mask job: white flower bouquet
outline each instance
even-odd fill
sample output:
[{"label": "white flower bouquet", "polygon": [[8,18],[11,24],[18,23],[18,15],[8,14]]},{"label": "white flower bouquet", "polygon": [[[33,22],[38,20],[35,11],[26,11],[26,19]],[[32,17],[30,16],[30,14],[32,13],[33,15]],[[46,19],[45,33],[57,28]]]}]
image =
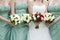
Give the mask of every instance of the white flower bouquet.
[{"label": "white flower bouquet", "polygon": [[10,15],[10,19],[11,23],[14,23],[16,25],[20,23],[21,23],[20,16],[16,14],[12,14],[14,15]]},{"label": "white flower bouquet", "polygon": [[52,13],[45,13],[44,17],[44,21],[47,23],[52,23],[54,21],[55,17]]},{"label": "white flower bouquet", "polygon": [[32,19],[31,15],[29,14],[21,14],[21,18],[22,22],[27,23],[29,23]]}]

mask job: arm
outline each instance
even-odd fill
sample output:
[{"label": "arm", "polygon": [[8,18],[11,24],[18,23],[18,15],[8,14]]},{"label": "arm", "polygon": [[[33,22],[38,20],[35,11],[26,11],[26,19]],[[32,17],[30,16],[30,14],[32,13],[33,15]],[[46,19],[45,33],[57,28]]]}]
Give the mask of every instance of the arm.
[{"label": "arm", "polygon": [[46,9],[44,13],[46,13],[48,8],[49,2],[50,1],[44,1],[42,2],[46,5]]},{"label": "arm", "polygon": [[32,5],[33,1],[28,0],[28,9],[29,13],[33,14],[32,13],[32,9],[33,3]]},{"label": "arm", "polygon": [[58,16],[54,21],[53,23],[49,24],[49,26],[51,26],[55,24],[56,22],[60,21],[60,16]]},{"label": "arm", "polygon": [[54,3],[55,5],[54,0],[48,0],[49,5],[54,5]]},{"label": "arm", "polygon": [[10,22],[11,21],[7,19],[1,16],[0,15],[0,20],[4,21],[4,22],[8,23],[13,26],[15,26]]},{"label": "arm", "polygon": [[10,4],[11,10],[11,14],[14,14],[14,0],[10,0]]},{"label": "arm", "polygon": [[0,16],[0,20],[1,20],[8,23],[11,22],[9,20],[4,18],[5,17]]},{"label": "arm", "polygon": [[[27,0],[28,8],[28,13],[31,14],[32,14],[32,0]],[[29,23],[24,24],[28,26],[29,26]]]},{"label": "arm", "polygon": [[10,20],[3,18],[5,17],[0,16],[0,20],[4,21],[4,22],[8,23],[13,26],[16,26],[10,22]]}]

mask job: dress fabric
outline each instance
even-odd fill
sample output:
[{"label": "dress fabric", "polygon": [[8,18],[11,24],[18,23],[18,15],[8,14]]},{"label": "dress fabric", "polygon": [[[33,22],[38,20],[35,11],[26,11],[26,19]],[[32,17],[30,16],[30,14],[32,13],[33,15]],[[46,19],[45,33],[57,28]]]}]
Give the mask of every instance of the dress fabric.
[{"label": "dress fabric", "polygon": [[[28,26],[23,23],[21,23],[11,28],[11,35],[10,40],[27,40],[28,27]],[[28,7],[27,3],[24,2],[18,3],[16,1],[15,6],[15,13],[19,15],[20,16],[22,14],[27,13],[27,5]]]},{"label": "dress fabric", "polygon": [[[49,27],[51,35],[52,40],[60,40],[60,20],[53,25]],[[52,5],[48,6],[48,12],[52,13],[56,18],[59,16],[60,16],[60,5]]]},{"label": "dress fabric", "polygon": [[[10,35],[9,30],[10,32],[10,27],[8,26],[11,26],[7,23],[1,20],[0,21],[0,40],[8,40]],[[3,18],[9,19],[8,14],[10,10],[10,6],[9,5],[7,6],[0,6],[0,16],[5,17]]]},{"label": "dress fabric", "polygon": [[[40,22],[39,26],[38,24],[39,28],[35,29],[37,28],[35,28],[36,26],[32,20],[29,24],[29,29],[28,36],[27,40],[51,40],[49,29],[45,24],[44,21]],[[39,12],[43,14],[44,14],[45,9],[46,11],[46,6],[44,5],[40,6],[38,5],[34,5],[33,8],[33,14],[37,12]]]}]

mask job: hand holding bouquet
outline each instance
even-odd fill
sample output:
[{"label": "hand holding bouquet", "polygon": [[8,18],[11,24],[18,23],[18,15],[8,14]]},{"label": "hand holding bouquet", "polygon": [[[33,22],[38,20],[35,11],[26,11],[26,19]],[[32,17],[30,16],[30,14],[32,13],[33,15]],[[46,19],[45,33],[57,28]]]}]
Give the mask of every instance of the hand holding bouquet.
[{"label": "hand holding bouquet", "polygon": [[33,14],[32,19],[33,21],[38,22],[42,21],[44,18],[44,17],[41,13],[37,12],[38,13]]},{"label": "hand holding bouquet", "polygon": [[43,21],[44,17],[41,13],[37,12],[36,13],[32,15],[32,21],[34,21],[34,24],[37,26],[35,27],[36,29],[40,27],[38,26],[41,21]]},{"label": "hand holding bouquet", "polygon": [[55,18],[53,14],[51,13],[45,13],[44,17],[44,21],[47,23],[49,23],[49,24],[53,22]]},{"label": "hand holding bouquet", "polygon": [[21,17],[22,22],[27,23],[29,23],[32,19],[31,15],[29,14],[22,14]]},{"label": "hand holding bouquet", "polygon": [[10,19],[11,23],[15,24],[16,25],[20,23],[21,23],[21,21],[19,15],[15,14],[11,15],[10,14]]}]

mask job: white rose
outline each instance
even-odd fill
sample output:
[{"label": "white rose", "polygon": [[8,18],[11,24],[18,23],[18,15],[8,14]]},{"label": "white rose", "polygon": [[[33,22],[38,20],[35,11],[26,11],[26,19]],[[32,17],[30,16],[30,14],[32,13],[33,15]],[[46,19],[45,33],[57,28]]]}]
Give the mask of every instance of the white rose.
[{"label": "white rose", "polygon": [[52,15],[52,13],[47,13],[50,15]]},{"label": "white rose", "polygon": [[29,17],[30,20],[33,18]]},{"label": "white rose", "polygon": [[48,13],[45,13],[46,16],[48,16]]},{"label": "white rose", "polygon": [[18,20],[18,24],[19,23],[22,21]]},{"label": "white rose", "polygon": [[54,15],[52,18],[55,19]]},{"label": "white rose", "polygon": [[15,20],[14,19],[13,15],[10,15],[11,21]]},{"label": "white rose", "polygon": [[17,21],[15,21],[15,25],[17,25]]},{"label": "white rose", "polygon": [[15,20],[13,19],[15,18],[11,18],[11,21]]},{"label": "white rose", "polygon": [[29,20],[27,20],[27,23],[29,23]]},{"label": "white rose", "polygon": [[44,17],[44,21],[48,20],[46,19],[48,18]]},{"label": "white rose", "polygon": [[49,17],[47,17],[46,20],[49,20]]},{"label": "white rose", "polygon": [[18,21],[18,19],[15,19],[15,21]]},{"label": "white rose", "polygon": [[47,18],[51,19],[53,17],[50,16]]},{"label": "white rose", "polygon": [[52,21],[53,21],[53,19],[49,20]]},{"label": "white rose", "polygon": [[42,20],[44,20],[43,16],[41,19]]},{"label": "white rose", "polygon": [[36,17],[39,18],[39,15]]},{"label": "white rose", "polygon": [[53,17],[52,15],[51,21],[53,21],[53,19],[55,19],[54,15]]},{"label": "white rose", "polygon": [[36,18],[37,17],[33,16],[33,19],[36,20]]}]

